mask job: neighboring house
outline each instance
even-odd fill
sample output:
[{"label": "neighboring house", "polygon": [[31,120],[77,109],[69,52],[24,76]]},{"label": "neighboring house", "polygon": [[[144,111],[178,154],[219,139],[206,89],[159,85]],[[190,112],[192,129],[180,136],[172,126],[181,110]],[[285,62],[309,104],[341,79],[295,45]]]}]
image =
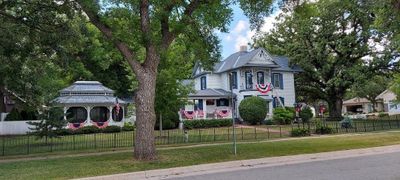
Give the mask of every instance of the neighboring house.
[{"label": "neighboring house", "polygon": [[15,108],[19,110],[19,111],[23,111],[24,110],[23,106],[26,102],[25,100],[12,91],[4,87],[5,88],[0,88],[0,95],[1,99],[0,106],[0,121],[3,121],[8,113],[9,113]]},{"label": "neighboring house", "polygon": [[[368,99],[364,98],[355,97],[355,98],[350,99],[343,102],[342,109],[342,113],[345,114],[351,115],[354,114],[365,114],[373,112],[373,106],[371,102]],[[383,108],[382,107],[380,103],[377,103],[376,111],[382,111]]]},{"label": "neighboring house", "polygon": [[376,99],[380,101],[383,107],[384,112],[388,112],[390,114],[388,115],[395,114],[400,114],[400,103],[396,102],[397,96],[390,90],[388,89],[384,91],[379,95],[378,95]]},{"label": "neighboring house", "polygon": [[122,126],[125,121],[126,109],[128,103],[114,96],[114,91],[104,86],[99,81],[77,81],[70,86],[60,91],[60,96],[53,100],[52,103],[58,106],[62,106],[66,115],[65,118],[69,121],[68,126],[70,128],[80,128],[84,126],[94,125],[101,128],[111,125],[117,125]]},{"label": "neighboring house", "polygon": [[[391,115],[392,114],[400,114],[400,104],[396,102],[396,96],[393,92],[388,89],[379,94],[376,98],[377,102],[375,106],[376,111],[379,112],[386,112]],[[356,114],[364,114],[373,113],[373,106],[371,102],[365,98],[362,98],[357,97],[350,99],[343,102],[342,110],[343,114],[349,114],[347,115]]]},{"label": "neighboring house", "polygon": [[[268,115],[271,115],[274,108],[281,105],[292,107],[295,102],[295,94],[294,77],[295,73],[300,72],[300,68],[296,66],[293,67],[289,65],[289,58],[282,56],[272,56],[264,48],[258,48],[251,51],[247,51],[246,46],[242,46],[240,51],[231,55],[224,60],[216,64],[211,71],[205,70],[199,62],[194,66],[192,77],[194,85],[195,93],[190,94],[188,98],[190,103],[187,104],[183,110],[179,113],[181,120],[188,119],[228,118],[232,118],[232,107],[238,110],[239,103],[245,98],[253,96],[260,96],[268,101]],[[274,89],[265,94],[260,92],[256,89],[256,84],[267,84],[272,83]],[[238,113],[233,117],[240,117]],[[232,98],[235,99],[232,106]],[[231,93],[231,86],[234,92]]]}]

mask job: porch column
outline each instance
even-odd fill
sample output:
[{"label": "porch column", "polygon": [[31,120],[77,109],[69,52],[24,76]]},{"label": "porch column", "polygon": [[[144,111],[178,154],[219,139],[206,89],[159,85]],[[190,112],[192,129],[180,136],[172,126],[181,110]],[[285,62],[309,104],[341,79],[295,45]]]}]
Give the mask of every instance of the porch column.
[{"label": "porch column", "polygon": [[87,106],[85,107],[87,111],[87,117],[86,121],[88,122],[85,122],[89,124],[91,119],[90,116],[90,112],[92,108],[91,106]]},{"label": "porch column", "polygon": [[207,114],[206,103],[206,99],[203,99],[203,103],[202,101],[203,105],[203,107],[204,119],[207,119]]},{"label": "porch column", "polygon": [[64,120],[67,120],[66,115],[68,108],[69,107],[64,106],[63,108],[64,116],[63,114]]},{"label": "porch column", "polygon": [[270,117],[271,118],[273,114],[273,102],[272,104],[273,101],[272,100],[268,102],[269,104],[269,113],[268,113]]},{"label": "porch column", "polygon": [[113,120],[112,117],[113,119],[112,114],[113,106],[109,106],[108,108],[109,112],[109,116],[108,121],[111,122]]}]

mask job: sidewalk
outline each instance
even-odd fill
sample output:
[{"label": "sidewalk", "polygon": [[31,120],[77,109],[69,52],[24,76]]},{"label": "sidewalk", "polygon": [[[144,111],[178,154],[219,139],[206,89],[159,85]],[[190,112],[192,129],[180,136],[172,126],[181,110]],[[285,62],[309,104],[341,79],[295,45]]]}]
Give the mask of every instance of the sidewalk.
[{"label": "sidewalk", "polygon": [[103,176],[84,178],[81,180],[103,180],[124,179],[128,180],[135,179],[135,180],[146,179],[150,180],[155,179],[163,179],[183,177],[214,173],[223,172],[228,172],[252,168],[256,168],[277,166],[309,162],[329,160],[374,155],[398,152],[400,152],[400,145],[394,145],[390,146],[386,146],[370,148],[349,150],[329,152],[288,156],[264,158],[258,159],[244,160],[207,164],[190,166],[156,170],[151,170],[131,173],[127,173]]}]

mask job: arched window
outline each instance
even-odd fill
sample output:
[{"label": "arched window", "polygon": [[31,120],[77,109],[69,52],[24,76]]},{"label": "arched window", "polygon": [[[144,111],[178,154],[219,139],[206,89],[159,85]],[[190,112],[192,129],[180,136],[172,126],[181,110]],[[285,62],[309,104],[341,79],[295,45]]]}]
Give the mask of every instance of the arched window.
[{"label": "arched window", "polygon": [[264,72],[260,71],[258,72],[257,73],[257,84],[263,84],[263,86],[265,82],[264,79]]},{"label": "arched window", "polygon": [[92,121],[97,122],[106,122],[109,118],[110,113],[107,107],[94,107],[91,111],[90,113],[90,117]]},{"label": "arched window", "polygon": [[71,123],[83,123],[87,118],[87,110],[83,107],[71,107],[67,110],[66,115],[67,121]]},{"label": "arched window", "polygon": [[115,106],[112,111],[112,119],[117,122],[118,122],[122,121],[123,117],[123,109],[121,106],[119,109],[118,114]]}]

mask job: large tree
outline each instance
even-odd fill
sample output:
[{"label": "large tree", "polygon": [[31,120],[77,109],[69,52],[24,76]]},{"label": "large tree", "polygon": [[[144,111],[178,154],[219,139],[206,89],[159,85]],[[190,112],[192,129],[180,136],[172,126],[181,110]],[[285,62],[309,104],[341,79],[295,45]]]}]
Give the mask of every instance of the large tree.
[{"label": "large tree", "polygon": [[256,46],[264,46],[273,53],[287,55],[290,59],[292,63],[300,65],[304,71],[296,77],[297,85],[296,90],[316,99],[320,99],[326,101],[329,106],[329,112],[331,117],[341,117],[342,104],[346,91],[357,81],[367,78],[373,77],[376,73],[380,73],[387,70],[390,65],[391,58],[384,55],[391,51],[385,47],[383,49],[376,48],[375,42],[381,43],[385,40],[383,34],[373,26],[375,22],[375,8],[372,1],[350,0],[339,1],[339,0],[322,0],[315,2],[308,2],[302,3],[293,9],[290,13],[282,14],[275,28],[272,32],[262,36],[256,42]]},{"label": "large tree", "polygon": [[[177,41],[191,48],[195,56],[205,64],[219,60],[219,51],[218,38],[213,34],[217,30],[226,32],[228,23],[230,22],[232,14],[231,5],[237,1],[223,0],[210,1],[204,0],[180,1],[173,0],[163,1],[134,0],[130,1],[119,0],[115,1],[103,1],[101,4],[95,1],[78,1],[78,8],[82,10],[87,16],[92,24],[96,26],[103,34],[106,38],[110,40],[121,53],[130,66],[138,81],[138,86],[135,96],[137,123],[136,139],[134,149],[134,155],[137,159],[148,160],[156,159],[156,154],[153,131],[156,118],[154,110],[155,99],[156,79],[160,61],[165,60],[172,43]],[[259,27],[262,21],[262,15],[268,15],[272,1],[261,1],[242,0],[238,1],[245,12],[250,18],[254,28]],[[121,24],[121,19],[126,20]]]}]

